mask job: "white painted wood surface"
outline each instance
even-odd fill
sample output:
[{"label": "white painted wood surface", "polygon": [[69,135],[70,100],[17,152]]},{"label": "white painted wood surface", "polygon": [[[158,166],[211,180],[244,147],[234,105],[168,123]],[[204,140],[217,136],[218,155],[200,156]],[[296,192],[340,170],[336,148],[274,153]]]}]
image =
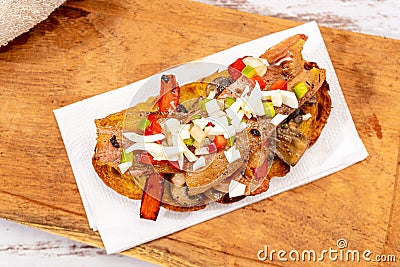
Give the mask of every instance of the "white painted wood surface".
[{"label": "white painted wood surface", "polygon": [[227,7],[243,11],[269,16],[304,22],[315,20],[321,25],[329,27],[375,35],[393,38],[400,39],[400,0],[327,0],[323,1],[317,0],[292,0],[288,1],[276,0],[196,0],[196,1],[223,7]]},{"label": "white painted wood surface", "polygon": [[[298,0],[286,1],[270,0],[266,1],[260,0],[196,0],[204,3],[246,11],[259,14],[301,21],[315,20],[320,24],[325,26],[370,34],[400,39],[400,0],[332,0],[328,1],[310,0]],[[0,267],[25,266],[39,267],[46,266],[57,266],[64,267],[77,266],[92,266],[101,267],[116,266],[120,267],[129,266],[141,266],[145,267],[154,265],[119,255],[106,255],[104,250],[92,247],[11,222],[0,219]]]}]

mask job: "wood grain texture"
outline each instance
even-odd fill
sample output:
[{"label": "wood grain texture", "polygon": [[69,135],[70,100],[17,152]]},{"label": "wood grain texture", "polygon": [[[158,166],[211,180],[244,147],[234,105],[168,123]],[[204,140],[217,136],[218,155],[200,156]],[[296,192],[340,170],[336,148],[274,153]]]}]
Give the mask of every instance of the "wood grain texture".
[{"label": "wood grain texture", "polygon": [[[52,110],[88,97],[126,85],[170,66],[208,55],[252,39],[297,25],[299,23],[208,6],[197,3],[173,0],[150,3],[143,0],[115,1],[83,1],[68,2],[30,32],[19,37],[9,45],[0,49],[0,84],[1,96],[0,115],[0,216],[12,220],[96,246],[102,247],[98,234],[90,230],[63,144]],[[267,263],[257,261],[257,252],[266,244],[276,249],[313,249],[317,251],[335,246],[337,239],[344,238],[349,242],[349,248],[361,250],[368,249],[377,254],[384,253],[395,254],[400,260],[399,167],[399,125],[398,121],[400,93],[399,89],[400,41],[324,28],[320,28],[357,128],[370,155],[367,160],[318,181],[160,239],[128,250],[124,254],[167,266],[211,266],[216,265],[263,266]],[[281,262],[272,262],[277,266],[288,265]],[[320,265],[331,265],[331,261]]]}]

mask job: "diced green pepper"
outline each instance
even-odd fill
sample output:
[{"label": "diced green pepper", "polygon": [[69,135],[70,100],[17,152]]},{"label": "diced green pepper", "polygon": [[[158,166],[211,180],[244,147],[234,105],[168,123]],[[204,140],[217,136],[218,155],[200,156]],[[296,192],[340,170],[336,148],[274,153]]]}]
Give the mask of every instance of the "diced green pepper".
[{"label": "diced green pepper", "polygon": [[203,111],[207,111],[206,108],[206,103],[207,103],[212,99],[201,99],[199,102],[199,108]]},{"label": "diced green pepper", "polygon": [[294,85],[293,90],[294,91],[297,97],[298,98],[302,98],[308,91],[308,89],[305,83],[303,82],[298,83],[295,87]]},{"label": "diced green pepper", "polygon": [[229,138],[228,137],[226,145],[231,147],[232,146],[234,145],[235,137],[236,136],[233,136]]},{"label": "diced green pepper", "polygon": [[272,102],[263,102],[264,109],[265,113],[265,115],[267,118],[271,118],[275,116],[275,110],[273,105]]},{"label": "diced green pepper", "polygon": [[227,120],[229,126],[232,125],[232,121],[230,117],[228,116],[226,116]]},{"label": "diced green pepper", "polygon": [[138,127],[139,129],[143,131],[151,124],[150,120],[149,120],[146,118],[141,118],[143,119],[139,122]]},{"label": "diced green pepper", "polygon": [[191,121],[198,119],[201,119],[201,115],[200,114],[196,114],[191,117]]},{"label": "diced green pepper", "polygon": [[236,100],[236,98],[230,97],[226,97],[225,102],[224,100],[224,105],[225,109],[229,108]]},{"label": "diced green pepper", "polygon": [[191,137],[187,139],[185,139],[183,140],[186,145],[189,146],[193,146],[195,141],[196,140],[192,137]]},{"label": "diced green pepper", "polygon": [[129,162],[133,162],[133,152],[127,153],[126,152],[123,148],[121,158],[121,163]]},{"label": "diced green pepper", "polygon": [[248,65],[242,70],[243,75],[248,76],[246,77],[251,78],[255,76],[256,74],[257,76],[257,73],[255,69],[255,68],[252,67]]}]

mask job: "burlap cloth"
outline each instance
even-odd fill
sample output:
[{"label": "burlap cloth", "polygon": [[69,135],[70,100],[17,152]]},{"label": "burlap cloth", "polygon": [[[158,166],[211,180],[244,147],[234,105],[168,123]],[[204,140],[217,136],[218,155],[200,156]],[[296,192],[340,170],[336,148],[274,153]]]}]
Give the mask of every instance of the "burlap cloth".
[{"label": "burlap cloth", "polygon": [[38,23],[47,18],[56,8],[62,4],[66,0],[0,0],[0,46],[6,45],[7,43],[23,33],[26,32]]}]

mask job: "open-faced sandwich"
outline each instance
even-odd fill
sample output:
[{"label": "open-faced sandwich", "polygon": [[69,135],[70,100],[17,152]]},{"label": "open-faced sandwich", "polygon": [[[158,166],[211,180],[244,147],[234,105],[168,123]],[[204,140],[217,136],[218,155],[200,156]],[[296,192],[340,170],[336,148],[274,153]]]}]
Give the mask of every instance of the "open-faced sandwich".
[{"label": "open-faced sandwich", "polygon": [[97,129],[97,142],[93,159],[93,167],[105,184],[119,193],[132,199],[142,199],[140,214],[142,218],[156,220],[160,206],[173,211],[192,211],[202,209],[210,202],[231,203],[267,191],[271,177],[283,177],[295,166],[307,149],[317,141],[330,113],[331,103],[325,70],[318,67],[317,63],[307,62],[302,58],[302,48],[308,37],[300,34],[291,37],[272,47],[259,57],[245,56],[236,60],[227,67],[197,81],[179,85],[179,77],[166,73],[160,77],[160,95],[128,109],[95,121]]}]

